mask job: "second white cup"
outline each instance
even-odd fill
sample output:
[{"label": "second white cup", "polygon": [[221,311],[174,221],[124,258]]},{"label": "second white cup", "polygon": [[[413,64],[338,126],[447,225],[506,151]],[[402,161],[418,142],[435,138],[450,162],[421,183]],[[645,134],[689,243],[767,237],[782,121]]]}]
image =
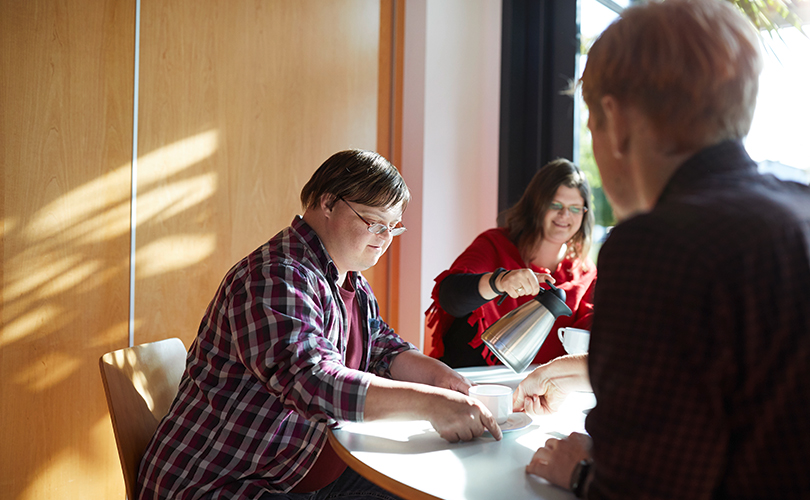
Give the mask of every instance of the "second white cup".
[{"label": "second white cup", "polygon": [[491,384],[483,384],[470,387],[469,396],[479,400],[486,406],[495,418],[499,425],[506,423],[511,412],[512,408],[512,388],[503,385]]},{"label": "second white cup", "polygon": [[583,354],[588,352],[590,336],[590,331],[571,327],[558,328],[558,336],[565,350],[569,354]]}]

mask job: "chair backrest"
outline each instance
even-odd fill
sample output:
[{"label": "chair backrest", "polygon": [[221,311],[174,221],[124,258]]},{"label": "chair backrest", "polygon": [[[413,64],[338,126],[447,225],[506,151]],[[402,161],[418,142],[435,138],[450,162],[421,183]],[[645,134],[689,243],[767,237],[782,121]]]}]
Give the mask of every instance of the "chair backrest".
[{"label": "chair backrest", "polygon": [[185,368],[186,348],[179,338],[171,338],[165,340],[122,349],[105,354],[99,360],[101,374],[125,482],[127,496],[130,500],[135,499],[137,473],[140,460],[160,421],[168,411],[177,393],[182,374]]}]

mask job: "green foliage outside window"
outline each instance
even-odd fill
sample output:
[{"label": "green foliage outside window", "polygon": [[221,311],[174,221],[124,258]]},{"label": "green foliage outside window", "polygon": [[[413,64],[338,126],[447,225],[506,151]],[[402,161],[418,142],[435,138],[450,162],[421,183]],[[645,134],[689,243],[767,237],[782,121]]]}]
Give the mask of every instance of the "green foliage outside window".
[{"label": "green foliage outside window", "polygon": [[780,27],[789,26],[802,30],[804,13],[810,8],[810,3],[806,0],[728,0],[742,11],[758,29],[772,32]]},{"label": "green foliage outside window", "polygon": [[595,224],[605,227],[610,227],[616,224],[616,219],[604,193],[600,174],[593,155],[591,136],[587,126],[587,110],[582,115],[580,122],[580,147],[579,166],[585,174],[591,187],[592,193],[593,212],[595,217]]}]

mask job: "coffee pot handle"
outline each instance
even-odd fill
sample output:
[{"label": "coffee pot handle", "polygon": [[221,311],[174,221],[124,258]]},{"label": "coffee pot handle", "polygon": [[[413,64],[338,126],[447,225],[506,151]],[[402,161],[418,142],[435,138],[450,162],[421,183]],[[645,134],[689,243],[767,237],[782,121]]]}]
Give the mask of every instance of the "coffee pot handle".
[{"label": "coffee pot handle", "polygon": [[[498,300],[497,304],[499,307],[508,296],[507,292],[502,292],[499,299]],[[542,293],[546,292],[546,290],[541,288],[540,289],[538,293],[534,298],[536,300],[544,294]],[[545,282],[551,289],[555,289],[556,291],[556,288],[549,280],[545,280]]]}]

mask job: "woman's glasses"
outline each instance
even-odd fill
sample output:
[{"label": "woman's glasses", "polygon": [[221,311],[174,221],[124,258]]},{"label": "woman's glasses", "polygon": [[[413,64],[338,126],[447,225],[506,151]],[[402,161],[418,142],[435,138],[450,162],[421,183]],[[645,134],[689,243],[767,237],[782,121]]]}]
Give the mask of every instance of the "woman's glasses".
[{"label": "woman's glasses", "polygon": [[367,230],[372,234],[379,235],[387,231],[389,231],[392,237],[403,234],[406,230],[405,226],[392,227],[379,223],[371,223],[364,218],[345,200],[341,197],[338,198],[345,203],[367,226]]},{"label": "woman's glasses", "polygon": [[566,206],[559,202],[553,202],[549,204],[549,209],[555,211],[561,211],[567,208],[569,212],[573,215],[579,215],[583,213],[587,212],[588,208],[580,205],[572,205]]}]

